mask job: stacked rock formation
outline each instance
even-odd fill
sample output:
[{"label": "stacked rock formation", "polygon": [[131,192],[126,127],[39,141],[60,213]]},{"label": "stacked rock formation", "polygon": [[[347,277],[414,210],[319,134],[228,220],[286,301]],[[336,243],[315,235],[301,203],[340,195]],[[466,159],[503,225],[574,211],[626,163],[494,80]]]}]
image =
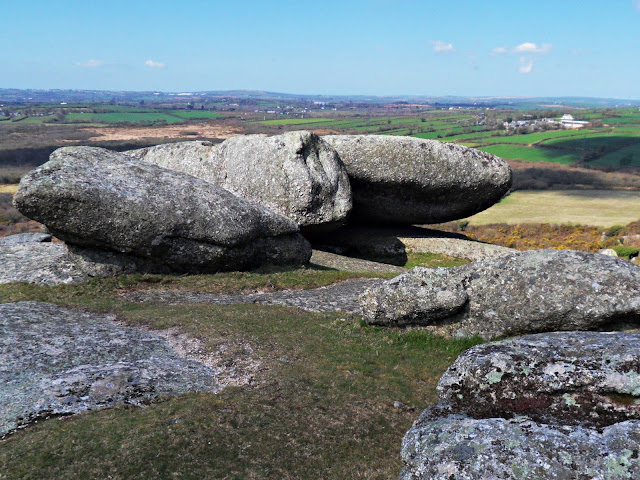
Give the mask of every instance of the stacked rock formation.
[{"label": "stacked rock formation", "polygon": [[505,478],[532,479],[627,479],[640,477],[640,384],[638,376],[640,369],[640,334],[589,332],[558,332],[525,336],[518,339],[480,345],[464,352],[441,378],[438,387],[441,403],[425,411],[405,436],[401,451],[405,466],[399,480],[433,480]]},{"label": "stacked rock formation", "polygon": [[446,335],[471,337],[477,335],[487,339],[538,332],[565,330],[594,330],[610,324],[622,322],[640,322],[640,270],[629,262],[599,254],[571,251],[541,250],[520,252],[493,259],[475,261],[462,267],[432,269],[417,267],[410,271],[365,292],[360,299],[363,316],[368,323],[391,326],[419,325]]},{"label": "stacked rock formation", "polygon": [[309,244],[299,233],[295,223],[258,205],[244,200],[217,186],[188,175],[161,168],[109,150],[89,147],[68,147],[56,150],[48,162],[24,177],[14,198],[15,205],[25,215],[46,225],[53,235],[77,247],[74,252],[88,259],[110,257],[115,252],[136,270],[151,271],[205,272],[250,268],[266,263],[306,263],[312,254]]},{"label": "stacked rock formation", "polygon": [[486,209],[501,199],[508,191],[511,185],[512,175],[508,164],[494,155],[452,143],[446,143],[409,137],[374,135],[339,135],[324,137],[325,141],[335,148],[346,167],[353,188],[354,216],[356,221],[380,222],[398,224],[423,224],[438,223],[467,217]]},{"label": "stacked rock formation", "polygon": [[233,137],[218,145],[207,142],[187,142],[168,144],[126,152],[131,156],[162,167],[189,174],[221,187],[244,199],[257,203],[294,221],[305,231],[317,231],[335,229],[345,222],[352,206],[350,185],[346,170],[335,150],[315,134],[303,131],[270,137],[255,135]]}]

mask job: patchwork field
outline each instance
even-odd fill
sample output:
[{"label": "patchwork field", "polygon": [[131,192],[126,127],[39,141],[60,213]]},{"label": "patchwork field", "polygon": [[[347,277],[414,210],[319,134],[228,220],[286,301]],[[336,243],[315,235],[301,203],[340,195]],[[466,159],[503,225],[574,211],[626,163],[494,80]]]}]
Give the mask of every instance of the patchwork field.
[{"label": "patchwork field", "polygon": [[640,219],[640,192],[634,191],[608,190],[558,190],[556,191],[522,191],[514,192],[497,204],[487,210],[467,219],[472,224],[481,225],[501,223],[511,224],[526,223],[576,224],[609,227],[616,225],[624,225]]}]

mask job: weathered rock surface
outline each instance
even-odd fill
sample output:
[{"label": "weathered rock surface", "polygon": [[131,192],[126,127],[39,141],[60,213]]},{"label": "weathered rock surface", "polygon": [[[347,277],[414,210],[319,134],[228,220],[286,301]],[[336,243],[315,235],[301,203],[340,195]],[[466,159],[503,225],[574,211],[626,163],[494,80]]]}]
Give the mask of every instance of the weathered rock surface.
[{"label": "weathered rock surface", "polygon": [[640,334],[613,332],[555,332],[524,336],[516,339],[479,345],[463,352],[441,378],[438,387],[439,397],[457,412],[476,418],[501,417],[508,418],[523,414],[539,423],[588,426],[594,428],[601,428],[623,421],[640,419]]},{"label": "weathered rock surface", "polygon": [[218,379],[224,369],[215,369],[178,355],[166,340],[158,335],[118,325],[114,321],[116,316],[90,313],[44,303],[20,302],[0,305],[0,408],[0,435],[45,417],[70,414],[122,404],[142,405],[150,402],[160,395],[197,391],[216,392],[221,389]]},{"label": "weathered rock surface", "polygon": [[509,419],[497,418],[475,419],[462,415],[451,414],[442,416],[438,409],[426,410],[404,437],[401,453],[405,466],[399,480],[478,480],[501,479],[544,480],[558,479],[569,480],[619,480],[640,478],[640,421],[622,422],[606,427],[602,431],[576,426],[560,426],[536,423],[524,417]]},{"label": "weathered rock surface", "polygon": [[33,233],[26,233],[16,234],[5,237],[0,238],[0,245],[11,245],[29,243],[36,243],[51,242],[52,237],[50,234],[40,233],[35,232]]},{"label": "weathered rock surface", "polygon": [[222,187],[243,198],[260,204],[295,221],[300,227],[306,230],[334,228],[344,223],[351,210],[351,189],[346,170],[334,149],[314,133],[299,131],[271,137],[253,135],[233,137],[217,145],[206,142],[185,142],[161,145],[127,152],[127,154],[162,167],[189,174]]},{"label": "weathered rock surface", "polygon": [[337,135],[323,137],[325,141],[335,148],[347,169],[353,192],[354,211],[352,216],[355,221],[366,220],[402,224],[421,224],[438,223],[467,217],[483,210],[500,200],[511,186],[511,170],[507,163],[494,155],[455,144],[405,137],[377,135]]},{"label": "weathered rock surface", "polygon": [[422,325],[440,334],[460,336],[481,336],[488,339],[497,337],[558,330],[596,330],[614,322],[640,323],[640,270],[630,262],[598,254],[570,251],[541,250],[521,252],[490,260],[480,260],[464,266],[448,269],[429,269],[418,267],[364,293],[360,300],[364,318],[368,323],[393,326]]},{"label": "weathered rock surface", "polygon": [[267,263],[306,263],[311,255],[310,247],[293,222],[260,206],[239,198],[219,187],[186,174],[172,171],[106,149],[87,147],[66,147],[54,151],[49,162],[24,176],[13,202],[21,213],[46,225],[52,234],[68,243],[99,250],[114,251],[143,259],[157,271],[206,272],[251,268]]},{"label": "weathered rock surface", "polygon": [[346,280],[333,285],[307,290],[288,290],[266,293],[259,293],[232,295],[222,295],[191,291],[149,291],[137,292],[123,296],[128,301],[162,303],[173,305],[190,304],[204,304],[223,305],[244,304],[281,305],[295,307],[309,311],[322,312],[340,311],[347,313],[357,313],[359,309],[358,302],[359,295],[366,289],[382,281],[378,279],[362,278]]}]

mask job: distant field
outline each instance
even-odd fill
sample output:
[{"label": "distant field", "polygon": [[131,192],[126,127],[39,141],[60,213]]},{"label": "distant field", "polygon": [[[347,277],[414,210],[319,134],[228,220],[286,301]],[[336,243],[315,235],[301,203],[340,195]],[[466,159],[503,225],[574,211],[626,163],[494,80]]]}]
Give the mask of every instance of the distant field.
[{"label": "distant field", "polygon": [[559,191],[516,191],[491,208],[467,219],[473,224],[480,225],[496,223],[505,223],[509,224],[528,223],[575,224],[608,227],[619,224],[624,225],[640,219],[640,192],[609,190],[563,190]]},{"label": "distant field", "polygon": [[9,193],[14,194],[17,190],[19,185],[15,184],[6,184],[4,185],[0,185],[0,193]]},{"label": "distant field", "polygon": [[65,122],[73,122],[103,123],[107,124],[122,123],[164,122],[169,123],[182,123],[184,119],[177,116],[166,113],[146,112],[109,112],[107,113],[70,113],[65,116]]}]

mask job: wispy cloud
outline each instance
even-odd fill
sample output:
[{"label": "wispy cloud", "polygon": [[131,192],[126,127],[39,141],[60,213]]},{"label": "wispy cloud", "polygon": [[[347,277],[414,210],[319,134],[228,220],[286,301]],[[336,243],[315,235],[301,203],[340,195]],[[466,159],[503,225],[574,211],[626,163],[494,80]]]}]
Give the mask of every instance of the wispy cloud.
[{"label": "wispy cloud", "polygon": [[530,42],[526,42],[517,46],[513,49],[513,53],[543,54],[549,53],[552,48],[552,44],[543,44],[540,46],[534,43]]},{"label": "wispy cloud", "polygon": [[439,40],[435,41],[433,41],[429,42],[433,45],[433,47],[434,52],[442,53],[443,52],[451,52],[455,51],[454,47],[451,43],[447,43]]},{"label": "wispy cloud", "polygon": [[523,74],[528,74],[532,72],[533,70],[534,63],[533,59],[524,57],[521,57],[520,60],[519,72]]},{"label": "wispy cloud", "polygon": [[493,55],[499,55],[508,53],[508,48],[506,47],[497,47],[493,49],[491,53]]},{"label": "wispy cloud", "polygon": [[148,67],[153,68],[163,68],[167,65],[163,62],[157,62],[150,59],[149,59],[145,61],[145,65]]},{"label": "wispy cloud", "polygon": [[633,4],[636,9],[636,10],[640,12],[640,0],[633,0]]},{"label": "wispy cloud", "polygon": [[90,59],[84,62],[73,62],[76,66],[92,68],[99,67],[105,65],[105,62],[101,60],[94,59]]}]

